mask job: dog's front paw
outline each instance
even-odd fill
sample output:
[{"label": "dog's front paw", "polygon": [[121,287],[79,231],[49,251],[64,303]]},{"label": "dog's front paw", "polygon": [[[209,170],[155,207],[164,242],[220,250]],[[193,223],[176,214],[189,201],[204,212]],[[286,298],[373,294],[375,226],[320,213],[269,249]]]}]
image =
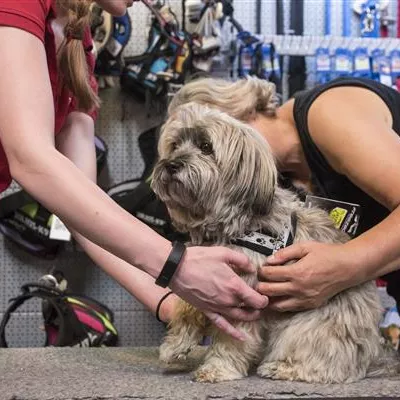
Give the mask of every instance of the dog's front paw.
[{"label": "dog's front paw", "polygon": [[174,346],[169,343],[164,343],[160,346],[159,351],[159,360],[164,363],[166,364],[170,364],[176,362],[185,361],[191,349],[189,348],[183,350],[180,348],[176,346]]},{"label": "dog's front paw", "polygon": [[278,380],[287,380],[291,381],[300,379],[296,370],[291,364],[281,361],[273,361],[275,362],[270,362],[262,364],[257,368],[257,373],[260,377],[273,379]]},{"label": "dog's front paw", "polygon": [[243,378],[242,374],[236,370],[230,369],[217,368],[216,366],[210,365],[203,365],[196,370],[194,374],[194,379],[196,382],[211,383],[215,383],[219,382],[235,380]]}]

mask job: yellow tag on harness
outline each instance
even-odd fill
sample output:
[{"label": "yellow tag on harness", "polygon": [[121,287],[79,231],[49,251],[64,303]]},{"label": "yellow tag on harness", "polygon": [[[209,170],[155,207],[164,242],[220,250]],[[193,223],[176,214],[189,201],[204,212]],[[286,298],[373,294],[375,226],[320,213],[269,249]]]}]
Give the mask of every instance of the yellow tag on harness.
[{"label": "yellow tag on harness", "polygon": [[345,209],[338,207],[334,207],[329,213],[329,214],[332,219],[334,223],[336,228],[340,229],[345,218],[348,213],[349,212]]},{"label": "yellow tag on harness", "polygon": [[354,237],[356,234],[360,219],[361,213],[361,208],[359,204],[350,203],[311,195],[307,195],[305,201],[305,207],[317,207],[326,211],[332,220],[336,228],[341,230]]}]

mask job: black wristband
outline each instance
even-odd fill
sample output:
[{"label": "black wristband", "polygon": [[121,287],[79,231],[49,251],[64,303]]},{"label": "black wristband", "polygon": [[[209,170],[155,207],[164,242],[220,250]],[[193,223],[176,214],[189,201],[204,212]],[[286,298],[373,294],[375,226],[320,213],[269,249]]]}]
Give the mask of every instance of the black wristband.
[{"label": "black wristband", "polygon": [[180,242],[174,242],[172,249],[158,277],[155,282],[155,284],[164,288],[168,286],[173,276],[176,271],[181,260],[186,250],[186,246]]},{"label": "black wristband", "polygon": [[163,302],[169,295],[174,294],[172,293],[174,292],[170,291],[168,292],[162,296],[158,303],[156,310],[156,318],[159,322],[166,323],[160,319],[160,314],[159,316],[160,308]]}]

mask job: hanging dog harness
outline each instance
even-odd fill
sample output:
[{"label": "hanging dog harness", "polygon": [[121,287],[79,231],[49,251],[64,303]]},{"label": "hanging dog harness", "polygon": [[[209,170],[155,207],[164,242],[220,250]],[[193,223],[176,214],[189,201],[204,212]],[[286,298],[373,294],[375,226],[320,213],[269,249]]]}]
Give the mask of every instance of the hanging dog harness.
[{"label": "hanging dog harness", "polygon": [[251,232],[231,242],[233,244],[247,248],[267,256],[274,254],[280,249],[292,245],[295,237],[297,225],[297,215],[293,212],[290,217],[290,221],[284,223],[283,228],[279,235],[277,237],[271,236],[270,232],[265,231],[257,232]]}]

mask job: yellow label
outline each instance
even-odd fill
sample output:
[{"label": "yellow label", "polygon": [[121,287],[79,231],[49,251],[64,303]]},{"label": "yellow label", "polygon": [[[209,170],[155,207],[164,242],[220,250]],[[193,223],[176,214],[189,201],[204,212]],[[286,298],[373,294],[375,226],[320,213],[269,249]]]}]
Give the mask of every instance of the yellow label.
[{"label": "yellow label", "polygon": [[331,210],[329,214],[333,221],[336,227],[336,228],[340,228],[342,223],[346,216],[348,212],[347,210],[339,207],[335,207],[335,208]]}]

